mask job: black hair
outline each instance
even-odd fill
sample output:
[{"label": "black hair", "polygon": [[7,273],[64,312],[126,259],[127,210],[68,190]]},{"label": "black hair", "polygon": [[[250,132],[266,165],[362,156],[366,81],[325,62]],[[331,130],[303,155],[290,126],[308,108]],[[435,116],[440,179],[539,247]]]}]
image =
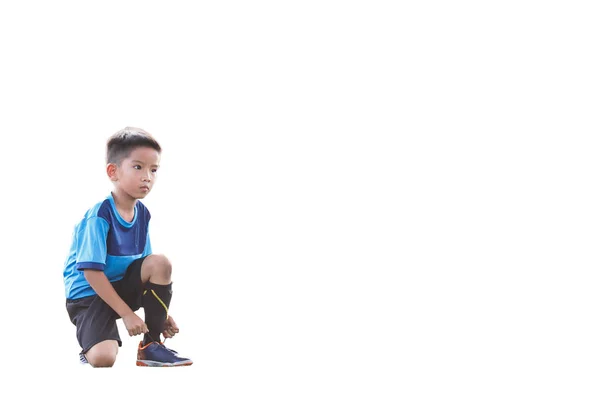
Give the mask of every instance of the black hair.
[{"label": "black hair", "polygon": [[152,135],[142,129],[133,127],[126,127],[112,135],[107,142],[107,148],[106,159],[107,163],[113,163],[119,165],[123,160],[129,156],[134,149],[141,147],[147,147],[152,148],[160,154],[161,152],[161,148],[159,144],[152,136]]}]

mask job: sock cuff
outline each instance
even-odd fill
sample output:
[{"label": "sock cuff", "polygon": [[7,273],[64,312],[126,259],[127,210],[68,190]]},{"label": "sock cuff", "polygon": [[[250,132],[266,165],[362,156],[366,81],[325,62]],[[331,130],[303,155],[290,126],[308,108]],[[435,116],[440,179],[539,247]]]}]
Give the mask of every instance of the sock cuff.
[{"label": "sock cuff", "polygon": [[162,285],[154,283],[148,281],[145,285],[144,289],[149,290],[153,289],[156,290],[164,290],[166,289],[171,290],[172,288],[172,282],[166,285]]}]

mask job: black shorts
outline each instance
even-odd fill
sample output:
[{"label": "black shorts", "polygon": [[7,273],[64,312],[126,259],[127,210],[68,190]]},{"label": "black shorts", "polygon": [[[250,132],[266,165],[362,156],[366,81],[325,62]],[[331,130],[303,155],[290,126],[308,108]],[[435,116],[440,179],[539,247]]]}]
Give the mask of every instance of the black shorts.
[{"label": "black shorts", "polygon": [[[120,348],[122,344],[116,322],[120,317],[114,310],[97,295],[93,295],[72,300],[67,299],[66,306],[71,322],[76,326],[77,339],[82,349],[81,353],[85,353],[94,345],[105,340],[116,340]],[[142,306],[143,287],[141,277],[141,267],[145,256],[132,262],[128,267],[125,275],[122,280],[116,281],[111,283],[117,293],[134,312]]]}]

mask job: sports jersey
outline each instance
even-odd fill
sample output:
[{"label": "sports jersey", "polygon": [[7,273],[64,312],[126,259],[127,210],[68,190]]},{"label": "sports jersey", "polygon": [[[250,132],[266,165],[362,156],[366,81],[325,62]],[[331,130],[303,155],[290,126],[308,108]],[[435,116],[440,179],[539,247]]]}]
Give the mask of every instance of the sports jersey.
[{"label": "sports jersey", "polygon": [[118,213],[111,193],[106,199],[98,203],[86,212],[83,218],[74,228],[71,247],[64,265],[63,275],[65,287],[65,294],[68,299],[75,299],[96,294],[84,276],[84,269],[103,270],[110,282],[116,281],[123,278],[127,268],[134,260],[152,253],[148,229],[150,218],[150,212],[138,199],[134,209],[134,216],[131,222],[125,221]]}]

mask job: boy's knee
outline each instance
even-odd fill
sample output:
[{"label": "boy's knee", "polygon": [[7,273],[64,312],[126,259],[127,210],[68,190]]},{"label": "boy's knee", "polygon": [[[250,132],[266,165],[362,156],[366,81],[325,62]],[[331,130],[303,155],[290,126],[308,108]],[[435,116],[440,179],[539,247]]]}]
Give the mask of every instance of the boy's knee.
[{"label": "boy's knee", "polygon": [[144,264],[148,266],[150,271],[150,275],[157,277],[167,278],[171,278],[172,269],[172,265],[169,259],[165,255],[159,254],[154,254],[149,256],[144,260]]},{"label": "boy's knee", "polygon": [[90,365],[94,367],[112,367],[115,363],[118,351],[118,343],[113,340],[106,340],[95,345],[91,348],[85,354],[86,358]]}]

